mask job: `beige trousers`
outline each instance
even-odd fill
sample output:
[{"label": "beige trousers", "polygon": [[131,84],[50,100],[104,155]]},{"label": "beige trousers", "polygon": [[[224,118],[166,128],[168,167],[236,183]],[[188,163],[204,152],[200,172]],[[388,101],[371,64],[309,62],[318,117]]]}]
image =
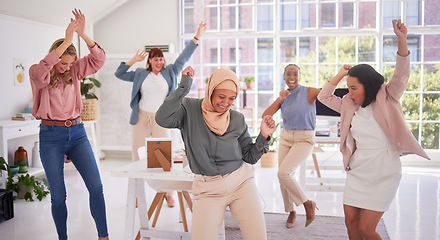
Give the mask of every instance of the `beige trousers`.
[{"label": "beige trousers", "polygon": [[149,137],[162,138],[169,137],[170,135],[169,130],[158,125],[155,120],[155,113],[149,113],[138,109],[138,121],[136,125],[132,125],[132,161],[139,161],[138,151],[138,147],[145,146],[145,138]]},{"label": "beige trousers", "polygon": [[265,221],[258,191],[256,185],[252,168],[248,164],[244,163],[241,167],[234,172],[224,175],[210,176],[196,175],[194,180],[192,189],[194,197],[191,236],[191,240],[216,240],[220,231],[227,206],[229,206],[231,213],[241,230],[244,240],[267,240]]},{"label": "beige trousers", "polygon": [[309,157],[313,149],[314,145],[315,131],[290,130],[282,129],[280,137],[280,142],[278,152],[278,159],[279,163],[278,176],[279,181],[284,203],[285,211],[290,212],[294,210],[293,202],[298,206],[308,200],[300,186],[294,177],[295,170],[300,165]]},{"label": "beige trousers", "polygon": [[[132,161],[139,161],[138,148],[145,145],[145,138],[150,137],[154,137],[158,138],[165,137],[170,137],[169,130],[158,125],[155,120],[155,113],[151,113],[143,111],[140,109],[138,109],[138,121],[136,125],[132,125]],[[171,192],[167,192],[165,196],[171,196],[174,194]]]}]

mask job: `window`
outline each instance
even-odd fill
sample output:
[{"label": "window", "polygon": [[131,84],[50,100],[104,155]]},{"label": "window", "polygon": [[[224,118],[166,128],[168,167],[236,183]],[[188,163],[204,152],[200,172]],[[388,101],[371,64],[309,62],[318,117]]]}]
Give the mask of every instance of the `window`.
[{"label": "window", "polygon": [[[181,0],[182,30],[182,45],[187,44],[192,39],[200,21],[205,20],[208,24],[208,28],[200,42],[200,46],[190,61],[195,70],[194,87],[188,96],[198,96],[197,91],[204,88],[204,80],[215,70],[221,67],[236,71],[244,90],[244,77],[255,77],[254,89],[246,89],[246,97],[241,94],[234,105],[247,110],[241,109],[251,130],[257,135],[262,113],[278,96],[280,90],[285,88],[283,77],[284,67],[291,62],[300,66],[302,85],[320,88],[339,71],[342,64],[368,63],[383,75],[388,82],[394,71],[397,40],[393,32],[391,20],[402,17],[406,25],[410,27],[407,43],[411,54],[411,74],[407,88],[402,97],[402,106],[409,128],[421,145],[427,149],[440,149],[440,85],[438,81],[440,77],[440,20],[438,0],[264,0]],[[279,123],[280,119],[279,114],[274,116]],[[246,111],[252,107],[254,111]]]}]

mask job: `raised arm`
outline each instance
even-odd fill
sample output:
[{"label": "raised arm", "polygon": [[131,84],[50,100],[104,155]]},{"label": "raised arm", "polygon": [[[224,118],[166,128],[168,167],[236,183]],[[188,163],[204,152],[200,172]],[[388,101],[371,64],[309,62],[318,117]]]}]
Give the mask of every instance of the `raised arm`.
[{"label": "raised arm", "polygon": [[407,43],[407,29],[405,25],[399,20],[392,20],[394,31],[398,39],[398,49],[396,59],[396,64],[393,75],[386,86],[388,96],[399,102],[407,86],[410,74],[410,60],[408,48]]},{"label": "raised arm", "polygon": [[60,46],[55,49],[55,51],[58,57],[61,57],[69,46],[71,45],[73,40],[74,34],[78,27],[78,23],[76,20],[72,19],[65,31],[65,36],[64,41]]},{"label": "raised arm", "polygon": [[336,76],[326,83],[320,92],[317,97],[317,99],[325,105],[329,107],[337,112],[341,112],[342,99],[340,97],[336,96],[333,94],[335,89],[338,84],[348,73],[348,72],[351,68],[351,66],[346,64],[342,66],[340,70]]},{"label": "raised arm", "polygon": [[75,9],[71,12],[73,13],[75,17],[75,21],[79,24],[77,24],[76,32],[86,43],[89,48],[91,48],[95,46],[95,42],[85,33],[85,21],[86,23],[85,15],[79,10]]},{"label": "raised arm", "polygon": [[134,71],[128,71],[131,66],[137,62],[143,61],[148,54],[147,52],[138,50],[132,58],[127,62],[122,62],[119,66],[115,72],[115,76],[120,79],[124,81],[133,82],[136,74]]},{"label": "raised arm", "polygon": [[201,38],[203,34],[206,29],[206,27],[207,23],[204,23],[202,20],[201,23],[200,23],[196,34],[192,40],[195,44],[199,44],[198,43]]},{"label": "raised arm", "polygon": [[291,93],[287,90],[281,90],[279,96],[263,113],[262,115],[263,119],[265,116],[272,116],[280,109],[281,105],[281,101],[288,97]]},{"label": "raised arm", "polygon": [[394,33],[395,33],[398,39],[398,54],[403,57],[407,56],[409,53],[407,43],[407,29],[403,22],[402,24],[401,19],[397,20],[395,19],[392,21],[393,25]]},{"label": "raised arm", "polygon": [[194,71],[190,65],[182,71],[182,78],[180,83],[177,89],[171,93],[168,97],[166,97],[162,105],[161,105],[156,113],[155,119],[158,124],[159,125],[165,128],[179,128],[182,126],[185,110],[182,104],[184,98],[188,93],[192,84],[192,78],[194,75]]}]

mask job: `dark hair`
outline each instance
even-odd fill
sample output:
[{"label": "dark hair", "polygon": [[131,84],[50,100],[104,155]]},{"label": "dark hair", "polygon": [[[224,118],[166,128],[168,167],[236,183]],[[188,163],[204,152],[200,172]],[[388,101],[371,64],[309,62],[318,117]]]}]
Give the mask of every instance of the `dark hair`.
[{"label": "dark hair", "polygon": [[381,87],[384,82],[384,77],[374,69],[374,68],[367,64],[360,64],[353,67],[348,71],[348,75],[352,77],[356,77],[360,84],[364,85],[365,92],[364,101],[361,106],[364,107],[368,106],[372,102],[376,99],[376,96]]},{"label": "dark hair", "polygon": [[295,64],[288,64],[284,69],[284,73],[282,74],[285,74],[288,67],[293,66],[295,66],[298,70],[299,74],[300,72],[300,67],[299,67]]},{"label": "dark hair", "polygon": [[151,48],[149,52],[147,61],[146,65],[146,69],[150,71],[152,71],[152,67],[150,63],[149,64],[149,59],[156,57],[160,57],[164,58],[164,68],[166,65],[166,63],[163,52],[160,48]]}]

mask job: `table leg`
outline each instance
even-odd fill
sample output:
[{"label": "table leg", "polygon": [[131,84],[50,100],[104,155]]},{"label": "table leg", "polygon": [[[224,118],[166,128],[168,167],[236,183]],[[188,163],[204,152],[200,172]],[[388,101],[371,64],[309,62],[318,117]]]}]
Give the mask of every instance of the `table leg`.
[{"label": "table leg", "polygon": [[[317,159],[316,154],[312,153],[312,156],[315,168],[317,175],[318,178],[321,178],[321,175]],[[323,185],[322,181],[321,183],[320,181],[320,185]]]},{"label": "table leg", "polygon": [[188,232],[188,227],[186,218],[185,209],[183,201],[182,192],[178,191],[177,194],[178,194],[178,198],[180,207],[180,210],[182,218],[183,225],[185,233],[186,232]]},{"label": "table leg", "polygon": [[187,202],[189,207],[192,213],[193,210],[192,209],[193,205],[192,200],[188,192],[189,191],[182,191],[184,197]]},{"label": "table leg", "polygon": [[133,239],[134,224],[135,220],[136,189],[136,179],[129,178],[128,182],[127,201],[126,211],[125,232],[124,236],[125,235],[124,239]]}]

